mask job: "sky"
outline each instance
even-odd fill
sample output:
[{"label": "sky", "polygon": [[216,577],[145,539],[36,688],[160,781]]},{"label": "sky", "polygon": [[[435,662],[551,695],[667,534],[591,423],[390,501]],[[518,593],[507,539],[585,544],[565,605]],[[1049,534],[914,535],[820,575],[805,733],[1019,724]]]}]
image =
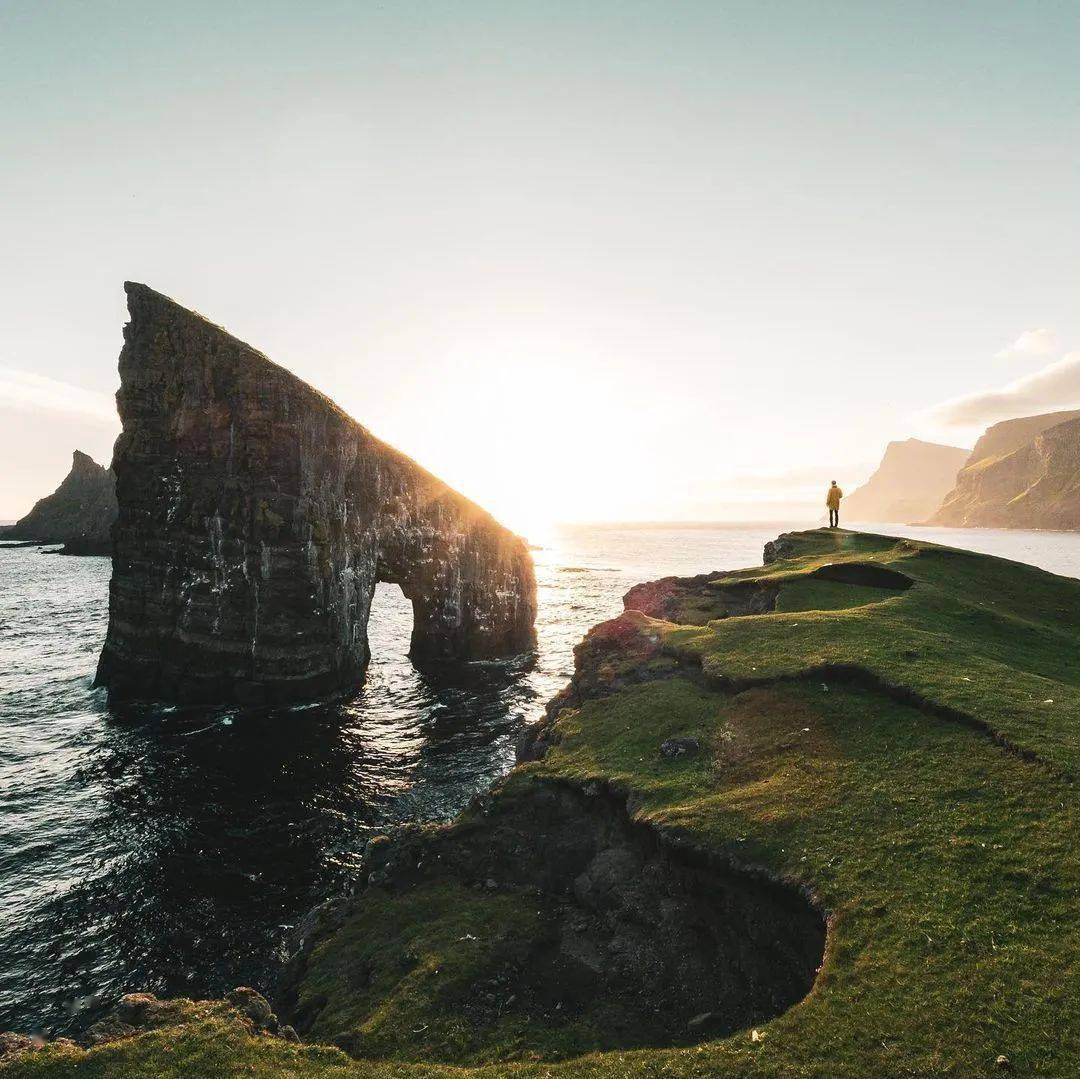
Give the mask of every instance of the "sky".
[{"label": "sky", "polygon": [[914,436],[967,446],[995,420],[1080,404],[1080,176],[1080,5],[1065,3],[649,2],[205,2],[0,0],[0,519],[15,519],[61,480],[77,447],[105,463],[119,427],[113,404],[127,279],[144,282],[208,316],[331,396],[362,423],[524,532],[556,520],[778,519],[819,512],[828,480],[854,487],[871,472],[889,440]]}]

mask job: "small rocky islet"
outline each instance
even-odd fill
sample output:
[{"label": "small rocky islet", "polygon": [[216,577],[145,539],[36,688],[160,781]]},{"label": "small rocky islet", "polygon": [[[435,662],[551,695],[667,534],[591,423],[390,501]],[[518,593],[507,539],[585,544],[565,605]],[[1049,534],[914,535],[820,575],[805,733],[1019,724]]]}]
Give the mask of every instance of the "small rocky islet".
[{"label": "small rocky islet", "polygon": [[[1076,1074],[1078,1060],[1071,972],[1078,948],[1075,772],[1080,758],[1080,580],[933,544],[837,529],[785,534],[766,546],[762,567],[644,583],[628,592],[621,616],[595,627],[575,650],[574,677],[520,742],[517,767],[448,826],[407,826],[370,842],[353,892],[327,900],[295,927],[275,986],[240,987],[221,1001],[164,1000],[131,992],[78,1043],[0,1034],[0,1068],[12,1076],[442,1075],[695,1076]],[[124,427],[114,462],[119,503],[108,636],[98,677],[112,695],[263,704],[347,691],[363,677],[370,592],[377,580],[398,580],[418,612],[412,650],[420,664],[513,654],[531,647],[536,588],[525,543],[255,350],[144,286],[131,285],[119,401]]]},{"label": "small rocky islet", "polygon": [[112,529],[118,514],[114,472],[98,464],[87,454],[75,449],[70,471],[55,491],[37,502],[30,512],[13,524],[0,530],[0,541],[17,541],[27,546],[60,545],[62,555],[112,555]]}]

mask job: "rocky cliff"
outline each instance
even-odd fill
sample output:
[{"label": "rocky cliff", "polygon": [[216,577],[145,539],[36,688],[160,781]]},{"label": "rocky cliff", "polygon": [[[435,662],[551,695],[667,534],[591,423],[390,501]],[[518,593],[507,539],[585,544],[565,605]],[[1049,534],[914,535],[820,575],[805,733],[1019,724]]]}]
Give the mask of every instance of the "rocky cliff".
[{"label": "rocky cliff", "polygon": [[220,328],[142,284],[126,284],[130,321],[125,328],[117,403],[123,427],[114,456],[119,507],[110,595],[110,621],[96,679],[114,694],[186,701],[285,702],[347,691],[359,684],[369,656],[366,628],[376,581],[397,582],[413,604],[412,656],[418,660],[471,660],[524,652],[534,645],[535,581],[528,546],[485,512],[351,419],[329,399]]},{"label": "rocky cliff", "polygon": [[71,469],[56,491],[36,503],[30,512],[4,533],[4,538],[52,544],[65,544],[63,554],[109,554],[111,550],[111,530],[118,514],[113,471],[99,465],[87,454],[75,449]]},{"label": "rocky cliff", "polygon": [[[1027,418],[1022,426],[1001,432],[992,427],[977,445],[970,462],[958,475],[955,489],[949,494],[931,522],[942,525],[1075,530],[1080,530],[1080,413],[1057,413],[1074,418],[1040,429],[1032,422],[1046,417]],[[1014,436],[1034,428],[1040,432],[1016,448],[1010,449]]]},{"label": "rocky cliff", "polygon": [[842,508],[845,518],[852,521],[915,522],[924,520],[940,506],[943,498],[954,486],[957,473],[968,458],[969,451],[962,448],[931,443],[912,438],[904,441],[890,442],[878,468],[866,483],[855,490],[843,501]]},{"label": "rocky cliff", "polygon": [[990,426],[977,441],[970,455],[964,463],[965,468],[990,458],[1003,457],[1026,445],[1044,431],[1061,423],[1080,418],[1080,410],[1074,410],[1042,414],[1003,421]]}]

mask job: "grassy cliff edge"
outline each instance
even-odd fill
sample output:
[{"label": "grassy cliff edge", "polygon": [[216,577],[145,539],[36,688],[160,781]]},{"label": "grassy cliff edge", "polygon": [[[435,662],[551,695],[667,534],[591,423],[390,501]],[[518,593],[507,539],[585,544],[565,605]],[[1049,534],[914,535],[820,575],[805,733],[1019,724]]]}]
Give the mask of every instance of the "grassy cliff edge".
[{"label": "grassy cliff edge", "polygon": [[820,529],[779,538],[763,568],[650,583],[630,591],[624,614],[595,628],[577,649],[574,679],[523,742],[520,766],[447,828],[416,828],[371,844],[360,893],[325,905],[300,929],[276,1006],[308,1044],[271,1036],[235,1005],[176,1002],[158,1027],[86,1050],[58,1044],[10,1057],[5,1071],[18,1076],[431,1075],[730,1076],[1074,1075],[1080,1068],[1077,1040],[1078,871],[1075,775],[1080,753],[1080,583],[1019,564],[920,542]]}]

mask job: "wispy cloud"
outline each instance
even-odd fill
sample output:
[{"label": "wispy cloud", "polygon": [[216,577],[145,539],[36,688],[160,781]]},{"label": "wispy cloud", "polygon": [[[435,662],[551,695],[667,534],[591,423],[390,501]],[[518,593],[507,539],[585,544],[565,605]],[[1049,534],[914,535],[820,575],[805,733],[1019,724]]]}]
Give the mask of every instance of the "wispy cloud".
[{"label": "wispy cloud", "polygon": [[0,408],[9,408],[24,411],[41,411],[82,417],[108,423],[117,423],[116,405],[112,396],[26,371],[0,367]]},{"label": "wispy cloud", "polygon": [[1080,407],[1080,351],[1075,351],[1033,373],[1015,380],[996,390],[971,394],[945,402],[934,410],[936,417],[946,424],[958,426],[976,426],[1040,412]]},{"label": "wispy cloud", "polygon": [[1059,352],[1061,346],[1056,334],[1046,328],[1036,328],[1022,333],[1010,344],[996,354],[997,359],[1038,358],[1052,356]]}]

